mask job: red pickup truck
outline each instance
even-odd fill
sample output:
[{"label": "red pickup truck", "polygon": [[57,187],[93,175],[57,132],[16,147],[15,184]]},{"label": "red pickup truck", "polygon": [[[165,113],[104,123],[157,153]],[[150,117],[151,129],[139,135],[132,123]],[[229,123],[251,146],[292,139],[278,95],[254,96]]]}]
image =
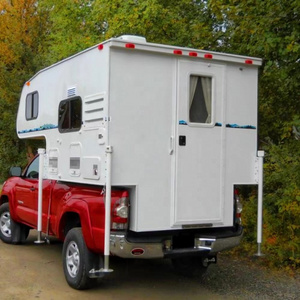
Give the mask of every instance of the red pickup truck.
[{"label": "red pickup truck", "polygon": [[[84,289],[88,288],[107,271],[103,269],[103,262],[105,227],[105,187],[77,184],[44,179],[43,183],[42,230],[46,236],[54,236],[63,241],[63,266],[66,279],[69,285],[76,289]],[[241,208],[237,194],[235,192],[235,217],[234,226],[225,228],[196,229],[149,232],[134,232],[129,230],[129,193],[126,189],[113,187],[111,194],[110,254],[125,258],[171,258],[174,266],[180,273],[189,274],[197,270],[204,273],[210,263],[216,263],[216,256],[218,252],[237,246],[240,242],[243,230],[240,224],[240,217]],[[38,183],[39,155],[26,168],[22,174],[20,167],[13,167],[10,171],[11,177],[4,183],[0,200],[0,237],[3,242],[11,244],[17,244],[24,243],[31,229],[37,229],[38,207]]]},{"label": "red pickup truck", "polygon": [[[103,265],[100,253],[104,254],[104,241],[105,189],[101,187],[58,182],[58,181],[44,179],[43,184],[43,196],[42,229],[46,236],[55,236],[64,242],[63,253],[64,269],[67,281],[72,287],[79,289],[88,287],[91,278],[98,277],[102,274],[97,273]],[[39,155],[27,167],[21,175],[21,168],[15,167],[11,169],[11,177],[4,183],[0,200],[0,237],[3,242],[14,244],[24,243],[29,234],[29,229],[37,229],[38,203],[38,183]],[[112,189],[111,225],[112,231],[118,232],[127,228],[128,192],[123,189]]]}]

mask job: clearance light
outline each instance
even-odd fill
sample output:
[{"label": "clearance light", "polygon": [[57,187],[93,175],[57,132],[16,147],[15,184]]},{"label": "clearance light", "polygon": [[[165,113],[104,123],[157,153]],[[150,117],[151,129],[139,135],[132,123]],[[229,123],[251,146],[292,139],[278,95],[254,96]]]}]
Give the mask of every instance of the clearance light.
[{"label": "clearance light", "polygon": [[103,44],[99,44],[101,45],[98,45],[98,50],[103,50],[104,47]]},{"label": "clearance light", "polygon": [[245,62],[245,64],[253,64],[253,61],[250,59],[246,59]]},{"label": "clearance light", "polygon": [[126,45],[125,43],[125,47],[130,49],[134,49],[135,48],[135,44],[131,43],[127,43]]},{"label": "clearance light", "polygon": [[189,52],[189,56],[196,57],[198,56],[197,52]]},{"label": "clearance light", "polygon": [[208,59],[212,59],[213,57],[213,55],[208,53],[206,54],[204,54],[204,58]]},{"label": "clearance light", "polygon": [[175,50],[172,52],[176,55],[182,55],[182,51],[180,50]]},{"label": "clearance light", "polygon": [[30,81],[26,82],[26,85],[29,86],[30,86]]}]

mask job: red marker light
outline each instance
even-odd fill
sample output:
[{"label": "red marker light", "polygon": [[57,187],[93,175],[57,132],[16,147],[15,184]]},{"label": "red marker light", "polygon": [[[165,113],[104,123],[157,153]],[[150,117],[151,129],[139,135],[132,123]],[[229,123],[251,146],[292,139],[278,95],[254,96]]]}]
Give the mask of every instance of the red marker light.
[{"label": "red marker light", "polygon": [[250,59],[246,59],[245,62],[245,64],[253,64],[253,61]]},{"label": "red marker light", "polygon": [[208,53],[206,54],[204,54],[204,58],[208,59],[212,59],[213,57],[213,55]]},{"label": "red marker light", "polygon": [[197,52],[189,52],[189,56],[196,57],[198,56]]},{"label": "red marker light", "polygon": [[135,48],[135,44],[131,43],[127,43],[126,45],[125,43],[125,47],[130,49],[134,49]]},{"label": "red marker light", "polygon": [[135,248],[133,249],[132,249],[131,253],[133,254],[131,255],[138,256],[143,255],[145,251],[144,249],[140,248]]},{"label": "red marker light", "polygon": [[176,55],[182,55],[182,51],[180,50],[175,50],[172,52]]},{"label": "red marker light", "polygon": [[98,45],[98,50],[103,50],[104,47],[103,44],[99,44],[101,45]]}]

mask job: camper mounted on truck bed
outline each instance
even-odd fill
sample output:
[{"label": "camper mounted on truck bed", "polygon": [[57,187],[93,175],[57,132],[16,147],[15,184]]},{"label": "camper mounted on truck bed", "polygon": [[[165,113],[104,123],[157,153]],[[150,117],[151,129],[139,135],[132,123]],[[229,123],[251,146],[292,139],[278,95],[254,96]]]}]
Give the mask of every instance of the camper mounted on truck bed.
[{"label": "camper mounted on truck bed", "polygon": [[0,238],[7,243],[21,243],[25,241],[31,228],[37,229],[45,234],[55,236],[64,241],[63,254],[63,263],[66,280],[75,289],[87,288],[94,279],[112,271],[109,267],[109,255],[139,259],[170,258],[177,269],[184,273],[191,273],[196,269],[205,270],[211,262],[215,264],[217,253],[238,245],[242,237],[241,214],[242,207],[236,190],[237,185],[259,185],[257,142],[257,78],[260,59],[193,49],[148,43],[145,38],[134,36],[124,36],[108,40],[40,71],[25,84],[21,96],[17,119],[17,132],[20,139],[45,139],[46,149],[39,149],[39,153],[21,174],[20,168],[11,168],[12,175],[3,186],[0,213],[1,223]]}]

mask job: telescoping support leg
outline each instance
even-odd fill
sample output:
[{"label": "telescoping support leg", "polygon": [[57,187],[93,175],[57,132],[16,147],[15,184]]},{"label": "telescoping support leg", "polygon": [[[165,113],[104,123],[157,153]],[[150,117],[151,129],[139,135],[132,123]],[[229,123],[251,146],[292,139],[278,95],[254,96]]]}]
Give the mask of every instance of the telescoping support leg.
[{"label": "telescoping support leg", "polygon": [[258,151],[258,155],[257,153],[258,159],[258,198],[257,219],[257,243],[258,247],[257,251],[256,256],[263,256],[262,252],[261,254],[262,234],[263,213],[263,167],[264,151]]},{"label": "telescoping support leg", "polygon": [[43,242],[45,241],[41,240],[42,228],[42,206],[43,186],[43,179],[44,165],[44,161],[45,149],[41,148],[38,149],[39,159],[39,170],[38,189],[38,213],[37,226],[38,236],[36,241],[35,242],[36,244],[40,244],[45,243]]},{"label": "telescoping support leg", "polygon": [[112,147],[110,146],[106,146],[106,168],[107,166],[106,175],[106,185],[105,206],[105,228],[104,259],[104,269],[101,271],[107,273],[112,272],[113,270],[109,268],[110,243],[110,234],[111,212],[111,167]]}]

